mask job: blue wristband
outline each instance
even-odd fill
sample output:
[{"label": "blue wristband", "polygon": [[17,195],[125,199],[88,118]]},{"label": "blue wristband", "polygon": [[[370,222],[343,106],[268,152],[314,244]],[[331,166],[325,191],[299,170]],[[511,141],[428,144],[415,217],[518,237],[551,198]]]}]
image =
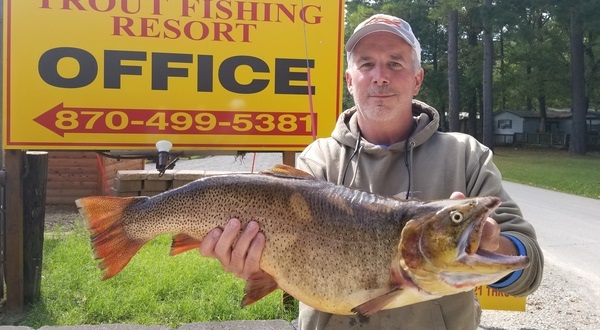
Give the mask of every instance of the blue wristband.
[{"label": "blue wristband", "polygon": [[[498,289],[506,287],[514,283],[522,274],[524,270],[520,270],[510,273],[508,276],[493,284],[489,285],[490,287]],[[501,233],[501,235],[509,239],[515,246],[520,256],[526,256],[527,254],[526,249],[524,245],[520,240],[513,236],[507,234]]]}]

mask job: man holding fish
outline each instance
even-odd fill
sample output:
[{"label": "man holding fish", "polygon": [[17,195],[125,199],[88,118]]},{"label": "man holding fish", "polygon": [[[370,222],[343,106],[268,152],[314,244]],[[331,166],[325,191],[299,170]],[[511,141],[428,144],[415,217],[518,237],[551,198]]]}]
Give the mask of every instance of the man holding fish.
[{"label": "man holding fish", "polygon": [[[424,78],[420,45],[409,24],[400,18],[378,13],[361,23],[346,43],[348,66],[346,73],[347,87],[354,99],[356,105],[342,113],[330,138],[320,139],[310,144],[298,158],[298,168],[311,174],[317,178],[380,195],[405,199],[432,200],[481,196],[497,196],[502,202],[485,222],[475,255],[483,258],[500,255],[527,256],[530,262],[529,267],[510,273],[491,286],[510,295],[525,296],[536,290],[542,278],[543,257],[532,226],[524,220],[518,207],[501,186],[501,175],[492,161],[492,151],[466,134],[438,132],[439,114],[433,107],[412,98],[418,94]],[[339,315],[322,312],[301,303],[298,322],[300,329],[474,329],[478,327],[481,310],[472,290],[444,296],[440,298],[389,309],[381,308],[404,290],[400,284],[397,290],[369,303],[376,313],[358,313],[370,315],[367,319],[356,315]],[[200,249],[201,255],[217,258],[226,270],[245,280],[261,272],[259,263],[266,239],[257,222],[252,221],[245,228],[238,219],[231,219],[226,226],[212,230],[203,240]]]}]

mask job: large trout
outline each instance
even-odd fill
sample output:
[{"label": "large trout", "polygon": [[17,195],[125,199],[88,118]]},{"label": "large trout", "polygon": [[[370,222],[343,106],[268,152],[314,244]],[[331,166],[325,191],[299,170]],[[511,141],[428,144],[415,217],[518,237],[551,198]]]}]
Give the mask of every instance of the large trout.
[{"label": "large trout", "polygon": [[489,197],[421,202],[384,197],[317,180],[307,173],[282,165],[260,174],[236,174],[207,177],[150,198],[85,197],[76,201],[90,229],[92,244],[106,279],[118,274],[144,244],[160,234],[174,233],[171,255],[199,247],[202,239],[213,228],[223,226],[234,216],[245,225],[251,220],[257,221],[266,237],[266,244],[260,262],[261,272],[248,279],[242,304],[246,305],[258,300],[278,287],[315,309],[336,314],[359,314],[368,316],[382,309],[394,308],[472,289],[477,285],[493,283],[513,271],[527,267],[528,257],[498,255],[478,248],[485,218],[500,204],[499,198]]}]

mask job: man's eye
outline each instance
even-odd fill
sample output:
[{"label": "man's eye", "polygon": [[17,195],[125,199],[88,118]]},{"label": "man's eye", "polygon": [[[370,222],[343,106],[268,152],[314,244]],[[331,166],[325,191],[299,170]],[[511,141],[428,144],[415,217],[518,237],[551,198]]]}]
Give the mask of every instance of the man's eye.
[{"label": "man's eye", "polygon": [[362,66],[359,67],[364,68],[368,68],[373,67],[373,63],[367,62],[360,65]]}]

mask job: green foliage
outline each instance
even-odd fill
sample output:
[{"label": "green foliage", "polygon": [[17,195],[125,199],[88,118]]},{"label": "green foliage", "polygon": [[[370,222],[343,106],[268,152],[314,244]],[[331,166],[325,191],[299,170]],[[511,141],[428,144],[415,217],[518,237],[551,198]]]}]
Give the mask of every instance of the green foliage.
[{"label": "green foliage", "polygon": [[219,263],[212,259],[202,258],[196,250],[169,258],[170,237],[162,236],[150,242],[140,250],[125,269],[115,277],[105,281],[101,280],[102,274],[93,258],[87,231],[80,224],[73,232],[48,235],[45,240],[41,292],[41,300],[28,307],[27,317],[17,324],[37,328],[46,325],[66,325],[123,323],[157,325],[177,327],[182,324],[195,322],[251,319],[292,319],[297,317],[297,306],[285,311],[282,304],[282,292],[278,290],[247,308],[240,307],[245,282],[223,271]]}]

